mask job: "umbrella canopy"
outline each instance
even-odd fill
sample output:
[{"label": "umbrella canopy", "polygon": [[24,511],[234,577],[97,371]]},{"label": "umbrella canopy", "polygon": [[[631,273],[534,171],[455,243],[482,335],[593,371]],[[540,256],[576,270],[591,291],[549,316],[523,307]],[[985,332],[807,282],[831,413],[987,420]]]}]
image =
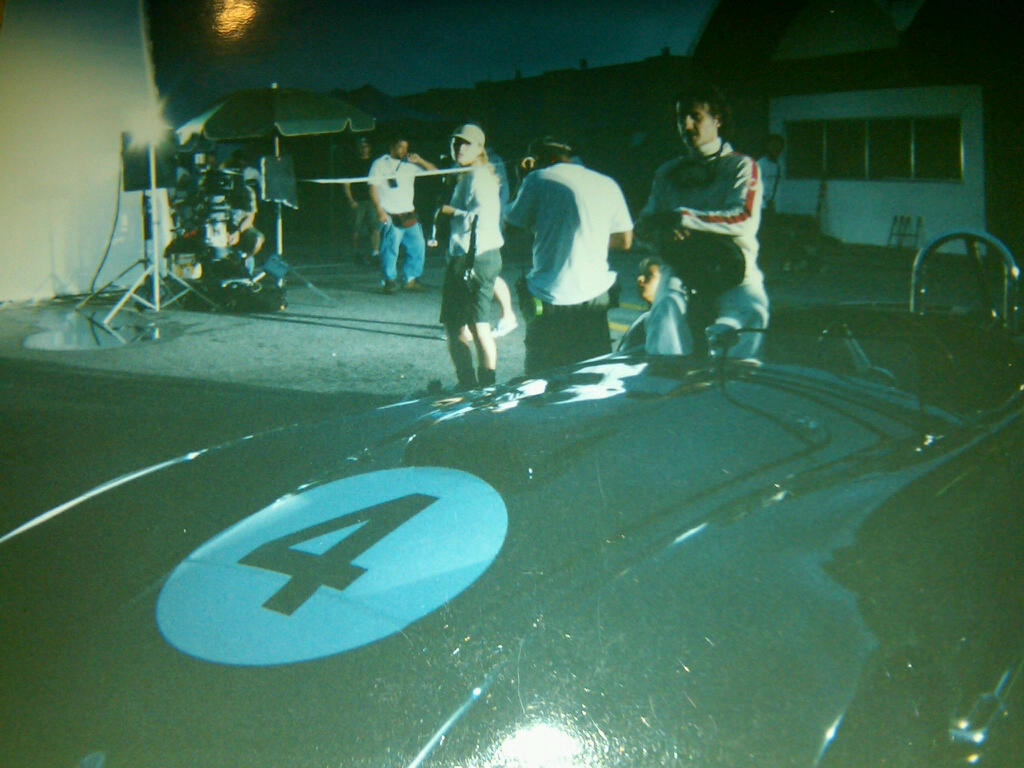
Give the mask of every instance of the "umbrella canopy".
[{"label": "umbrella canopy", "polygon": [[361,110],[343,101],[327,95],[299,89],[279,88],[275,87],[237,91],[177,129],[178,139],[182,144],[197,136],[213,140],[236,140],[274,136],[300,136],[341,132],[347,130],[358,132],[374,130],[375,119]]}]

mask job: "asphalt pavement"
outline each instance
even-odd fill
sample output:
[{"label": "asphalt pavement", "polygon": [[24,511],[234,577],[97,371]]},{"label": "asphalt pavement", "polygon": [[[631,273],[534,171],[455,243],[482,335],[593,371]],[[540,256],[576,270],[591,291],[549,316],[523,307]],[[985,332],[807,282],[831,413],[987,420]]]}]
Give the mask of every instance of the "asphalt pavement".
[{"label": "asphalt pavement", "polygon": [[[99,323],[110,311],[117,296],[98,297],[76,311],[80,299],[0,304],[0,474],[7,492],[0,495],[0,525],[5,531],[93,486],[175,455],[299,423],[319,423],[429,393],[432,384],[451,388],[455,381],[438,315],[441,266],[437,257],[429,262],[422,281],[431,289],[422,293],[381,294],[375,269],[352,262],[299,266],[291,276],[286,310],[270,314],[235,314],[181,310],[176,304],[156,312],[126,306],[111,321],[118,334],[108,333]],[[871,258],[854,254],[822,263],[820,269],[769,270],[767,284],[775,307],[788,303],[878,300],[901,301],[907,296],[906,258],[887,260],[884,253]],[[618,337],[642,310],[634,282],[639,252],[612,256],[623,285],[622,306],[610,312],[612,335]],[[498,382],[523,375],[523,324],[499,342]],[[519,274],[513,265],[503,273],[511,286]]]},{"label": "asphalt pavement", "polygon": [[[289,278],[286,310],[265,314],[238,314],[183,310],[176,302],[156,313],[129,302],[109,323],[117,332],[108,332],[102,324],[118,294],[95,297],[76,311],[80,297],[39,302],[9,302],[0,306],[0,361],[18,361],[73,371],[237,385],[305,393],[363,395],[373,401],[402,399],[424,394],[433,381],[450,388],[454,377],[438,315],[443,265],[436,255],[429,258],[422,282],[431,289],[422,293],[381,294],[375,269],[352,261],[294,266]],[[867,300],[904,301],[907,295],[907,254],[848,252],[824,261],[818,269],[767,270],[767,287],[773,304]],[[642,253],[613,253],[613,263],[623,285],[622,306],[610,312],[613,339],[618,337],[643,309],[635,288],[636,265]],[[523,325],[499,341],[498,381],[506,381],[523,373]],[[515,265],[507,265],[503,274],[511,286],[521,272]]]}]

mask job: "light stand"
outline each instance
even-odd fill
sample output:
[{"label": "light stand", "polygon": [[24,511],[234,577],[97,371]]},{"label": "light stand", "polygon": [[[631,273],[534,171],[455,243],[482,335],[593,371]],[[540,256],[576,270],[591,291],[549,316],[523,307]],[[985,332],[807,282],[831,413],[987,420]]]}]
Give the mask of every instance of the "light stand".
[{"label": "light stand", "polygon": [[[145,269],[128,290],[123,294],[110,311],[100,322],[107,330],[112,330],[110,323],[131,299],[151,310],[158,312],[178,299],[188,291],[194,290],[189,284],[177,275],[162,268],[163,260],[163,244],[160,237],[159,218],[157,214],[157,168],[155,143],[151,140],[147,143],[148,179],[148,188],[143,191],[144,217],[149,219],[143,223],[144,229],[148,222],[149,237],[144,239],[151,242],[152,252],[147,254],[145,241],[143,247],[144,253],[141,262]],[[161,294],[163,280],[169,278],[179,283],[181,290],[165,301]],[[144,296],[142,291],[148,278],[151,291],[149,297]]]},{"label": "light stand", "polygon": [[[159,229],[156,211],[156,160],[154,143],[148,142],[147,147],[149,188],[143,192],[143,206],[148,209],[149,228],[152,251],[151,255],[146,253],[144,244],[144,259],[145,267],[142,273],[133,284],[122,296],[101,322],[103,326],[109,327],[110,322],[131,299],[154,311],[161,312],[161,271],[159,267]],[[151,281],[152,291],[152,301],[148,300],[139,293],[148,277]],[[148,206],[146,197],[148,194]]]}]

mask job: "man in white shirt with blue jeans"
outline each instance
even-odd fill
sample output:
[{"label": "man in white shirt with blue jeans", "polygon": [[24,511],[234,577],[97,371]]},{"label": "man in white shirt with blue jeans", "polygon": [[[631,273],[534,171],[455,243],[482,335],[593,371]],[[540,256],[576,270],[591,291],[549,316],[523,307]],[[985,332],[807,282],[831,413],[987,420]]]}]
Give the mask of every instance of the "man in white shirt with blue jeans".
[{"label": "man in white shirt with blue jeans", "polygon": [[626,250],[632,246],[633,223],[620,186],[611,178],[571,161],[571,146],[550,136],[532,142],[522,169],[528,173],[504,218],[507,225],[533,233],[532,267],[525,280],[534,305],[523,312],[527,320],[525,373],[532,376],[545,369],[609,353],[611,347],[608,326],[609,291],[617,279],[608,262],[609,247]]},{"label": "man in white shirt with blue jeans", "polygon": [[406,250],[406,259],[403,270],[406,290],[423,291],[423,286],[417,281],[423,271],[425,255],[425,238],[414,207],[414,180],[425,170],[436,170],[436,166],[414,153],[410,154],[408,142],[403,136],[397,136],[390,142],[388,153],[375,160],[369,171],[369,194],[376,208],[381,231],[381,244],[380,253],[384,294],[395,293],[399,289],[397,269],[399,249],[404,243]]}]

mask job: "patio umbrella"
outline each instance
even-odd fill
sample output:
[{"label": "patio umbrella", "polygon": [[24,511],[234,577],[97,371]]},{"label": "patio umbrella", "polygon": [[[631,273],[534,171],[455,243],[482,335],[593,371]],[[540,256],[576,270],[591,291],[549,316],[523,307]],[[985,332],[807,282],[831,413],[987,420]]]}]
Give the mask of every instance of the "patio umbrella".
[{"label": "patio umbrella", "polygon": [[196,135],[216,141],[287,136],[300,136],[342,132],[348,129],[357,132],[374,130],[376,119],[356,107],[332,96],[300,89],[280,88],[274,85],[268,88],[250,89],[237,91],[177,129],[179,142],[184,143]]},{"label": "patio umbrella", "polygon": [[[215,141],[228,141],[274,137],[274,158],[280,158],[280,138],[335,133],[347,130],[358,132],[374,130],[375,118],[350,104],[328,95],[300,89],[279,88],[274,83],[270,88],[247,89],[234,92],[215,105],[176,129],[179,142],[183,145],[195,138],[203,138]],[[277,247],[279,254],[283,253],[281,203],[277,202]]]}]

